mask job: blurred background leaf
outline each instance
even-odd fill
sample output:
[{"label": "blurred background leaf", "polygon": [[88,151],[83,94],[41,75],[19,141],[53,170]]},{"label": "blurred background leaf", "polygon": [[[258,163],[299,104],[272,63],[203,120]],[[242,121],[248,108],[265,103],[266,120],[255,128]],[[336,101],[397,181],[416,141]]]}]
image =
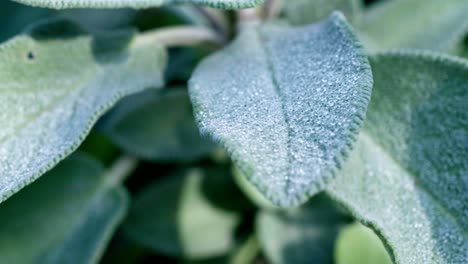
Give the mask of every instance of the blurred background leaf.
[{"label": "blurred background leaf", "polygon": [[235,202],[232,197],[223,195],[224,186],[216,185],[207,185],[204,181],[211,181],[213,177],[227,177],[222,173],[209,174],[203,169],[189,169],[155,182],[148,186],[136,196],[129,215],[124,225],[124,231],[128,236],[159,253],[171,256],[194,259],[222,256],[235,247],[236,243],[235,233],[241,222],[241,216],[238,212],[224,209],[213,204],[205,194],[204,188],[219,188],[216,192],[220,194],[217,199],[224,199],[228,202]]},{"label": "blurred background leaf", "polygon": [[102,129],[116,144],[126,151],[146,160],[159,161],[192,161],[205,156],[213,150],[215,145],[208,139],[201,137],[194,119],[191,104],[187,93],[184,87],[172,87],[161,91],[149,90],[123,99],[101,122]]},{"label": "blurred background leaf", "polygon": [[96,263],[103,252],[114,230],[123,217],[127,207],[128,200],[126,192],[121,187],[111,186],[105,176],[105,171],[101,164],[84,154],[76,154],[61,163],[54,169],[13,197],[0,205],[0,263],[78,263]]},{"label": "blurred background leaf", "polygon": [[358,223],[353,224],[345,227],[340,233],[336,243],[335,254],[336,264],[392,264],[392,261],[383,244],[379,237],[370,229]]}]

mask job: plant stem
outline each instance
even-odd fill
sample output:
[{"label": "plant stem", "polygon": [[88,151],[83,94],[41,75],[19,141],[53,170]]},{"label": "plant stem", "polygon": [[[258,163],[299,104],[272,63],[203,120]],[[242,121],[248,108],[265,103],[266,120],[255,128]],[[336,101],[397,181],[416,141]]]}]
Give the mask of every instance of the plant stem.
[{"label": "plant stem", "polygon": [[172,27],[162,28],[146,32],[138,36],[135,41],[135,45],[146,45],[150,44],[155,43],[169,47],[179,46],[183,47],[187,46],[191,46],[203,43],[209,43],[217,45],[221,45],[225,43],[224,42],[223,37],[218,35],[216,32],[208,28],[197,26],[176,26]]},{"label": "plant stem", "polygon": [[106,173],[106,178],[108,182],[111,186],[116,186],[123,183],[131,174],[136,168],[137,167],[139,162],[136,158],[129,156],[124,156],[120,158],[119,158]]}]

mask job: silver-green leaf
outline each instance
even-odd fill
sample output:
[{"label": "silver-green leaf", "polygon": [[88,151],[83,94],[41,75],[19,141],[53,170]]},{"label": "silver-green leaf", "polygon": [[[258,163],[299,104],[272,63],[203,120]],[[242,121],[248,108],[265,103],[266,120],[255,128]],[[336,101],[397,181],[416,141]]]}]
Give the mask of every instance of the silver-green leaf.
[{"label": "silver-green leaf", "polygon": [[126,211],[128,202],[127,193],[121,188],[110,185],[105,177],[102,165],[91,158],[82,154],[75,155],[59,164],[56,168],[34,183],[4,203],[0,204],[0,263],[40,263],[49,264],[74,263],[78,264],[89,263],[97,263],[102,254],[105,247],[117,225],[122,219]]},{"label": "silver-green leaf", "polygon": [[452,57],[430,53],[421,53],[409,51],[378,55],[371,58],[374,77],[374,89],[365,125],[355,149],[343,168],[340,177],[330,184],[328,192],[349,209],[359,219],[374,228],[388,244],[397,263],[403,264],[430,263],[465,263],[468,259],[468,158],[468,62]]},{"label": "silver-green leaf", "polygon": [[384,1],[367,11],[361,20],[362,24],[358,27],[367,41],[364,42],[369,50],[374,51],[385,50],[391,48],[416,48],[446,51],[454,48],[468,30],[468,1],[464,0],[393,0],[389,1]]},{"label": "silver-green leaf", "polygon": [[162,75],[166,61],[166,53],[164,48],[157,45],[144,45],[134,41],[132,32],[119,32],[93,37],[84,34],[72,24],[60,20],[51,24],[41,24],[28,34],[17,37],[0,46],[0,132],[0,201],[5,200],[14,193],[40,176],[77,148],[101,114],[109,108],[123,96],[140,91],[148,87],[162,86]]},{"label": "silver-green leaf", "polygon": [[178,88],[173,87],[168,89],[159,91],[155,90],[149,90],[126,98],[116,106],[102,122],[102,128],[111,139],[126,151],[148,160],[161,161],[192,161],[198,159],[212,151],[215,145],[210,141],[201,137],[197,127],[193,116],[193,112],[187,92],[180,87]]},{"label": "silver-green leaf", "polygon": [[156,7],[168,4],[174,4],[189,3],[209,6],[211,7],[223,9],[235,9],[255,7],[263,2],[265,0],[13,0],[15,1],[32,6],[43,7],[58,9],[73,8],[121,8],[125,7],[136,8],[143,8]]},{"label": "silver-green leaf", "polygon": [[224,146],[244,175],[277,205],[284,206],[298,205],[323,189],[350,148],[364,118],[371,92],[372,78],[367,58],[349,26],[340,13],[334,13],[329,19],[311,26],[291,28],[267,24],[247,28],[229,47],[203,61],[195,71],[190,81],[189,90],[201,131],[210,135]]}]

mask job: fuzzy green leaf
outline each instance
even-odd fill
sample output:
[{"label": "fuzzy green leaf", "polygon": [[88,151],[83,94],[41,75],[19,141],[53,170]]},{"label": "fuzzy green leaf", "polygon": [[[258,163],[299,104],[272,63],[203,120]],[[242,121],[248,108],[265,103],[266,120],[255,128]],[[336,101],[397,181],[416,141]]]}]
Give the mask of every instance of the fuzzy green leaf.
[{"label": "fuzzy green leaf", "polygon": [[381,235],[390,247],[396,262],[401,264],[432,263],[465,263],[468,258],[468,180],[468,113],[467,109],[468,95],[468,61],[431,53],[402,52],[378,55],[372,58],[371,63],[374,75],[374,89],[365,125],[357,146],[343,168],[341,176],[329,186],[329,193],[348,208],[356,217],[372,227]]},{"label": "fuzzy green leaf", "polygon": [[59,164],[56,168],[34,183],[4,203],[0,204],[0,263],[45,263],[49,264],[74,263],[80,264],[87,263],[96,263],[100,257],[116,226],[122,219],[126,210],[128,201],[127,194],[122,189],[110,186],[106,180],[102,166],[90,157],[81,154],[75,155]]},{"label": "fuzzy green leaf", "polygon": [[287,264],[292,263],[296,264],[309,263],[333,263],[334,247],[336,238],[341,226],[347,223],[348,217],[341,212],[330,202],[329,198],[323,195],[320,195],[310,200],[308,203],[299,208],[295,208],[285,212],[270,211],[266,210],[260,212],[257,218],[256,231],[265,254],[272,263],[277,264]]},{"label": "fuzzy green leaf", "polygon": [[286,0],[283,4],[283,15],[288,21],[295,25],[300,25],[313,23],[321,20],[329,16],[333,11],[338,10],[344,13],[347,18],[351,20],[360,12],[360,4],[359,0]]},{"label": "fuzzy green leaf", "polygon": [[263,0],[13,0],[21,3],[33,6],[52,8],[56,9],[75,8],[121,8],[125,7],[136,8],[143,8],[156,7],[168,4],[172,4],[189,3],[209,6],[211,7],[225,9],[236,9],[254,7],[265,1]]},{"label": "fuzzy green leaf", "polygon": [[215,145],[209,140],[201,138],[193,116],[192,109],[188,95],[182,88],[171,88],[163,91],[148,90],[142,93],[131,96],[125,99],[114,108],[104,120],[102,124],[104,130],[114,142],[126,151],[148,160],[163,161],[171,161],[175,160],[190,161],[198,159],[212,151]]},{"label": "fuzzy green leaf", "polygon": [[[234,234],[237,227],[240,223],[241,217],[236,213],[219,206],[214,202],[230,197],[232,201],[239,197],[239,193],[231,197],[227,194],[231,191],[223,184],[211,184],[220,182],[215,178],[222,178],[227,176],[222,170],[207,171],[199,169],[192,169],[170,176],[161,181],[157,181],[147,187],[136,197],[127,220],[124,225],[124,231],[131,238],[156,251],[167,255],[197,259],[224,255],[235,246],[235,239]],[[213,192],[217,193],[216,197],[212,197]]]},{"label": "fuzzy green leaf", "polygon": [[363,32],[364,38],[368,39],[366,47],[372,51],[389,49],[390,48],[416,48],[446,51],[454,48],[468,30],[468,1],[464,0],[394,0],[383,2],[370,9],[362,19],[362,25],[358,28]]},{"label": "fuzzy green leaf", "polygon": [[337,264],[392,264],[392,261],[380,239],[372,230],[360,224],[355,223],[344,228],[340,233],[337,239],[335,250],[335,259]]},{"label": "fuzzy green leaf", "polygon": [[40,176],[77,148],[100,115],[125,95],[137,92],[151,86],[161,86],[166,59],[165,49],[156,45],[145,45],[132,41],[133,32],[117,32],[95,37],[85,35],[71,23],[61,21],[50,24],[41,24],[28,34],[17,37],[0,46],[0,139],[0,201],[4,200],[17,191]]},{"label": "fuzzy green leaf", "polygon": [[244,175],[272,201],[281,206],[292,206],[304,202],[307,198],[323,189],[350,147],[365,115],[372,85],[371,71],[366,57],[350,28],[340,13],[334,13],[330,18],[320,23],[306,27],[290,28],[268,24],[247,28],[229,47],[203,61],[197,68],[190,81],[189,90],[201,131],[210,135],[224,146]]}]

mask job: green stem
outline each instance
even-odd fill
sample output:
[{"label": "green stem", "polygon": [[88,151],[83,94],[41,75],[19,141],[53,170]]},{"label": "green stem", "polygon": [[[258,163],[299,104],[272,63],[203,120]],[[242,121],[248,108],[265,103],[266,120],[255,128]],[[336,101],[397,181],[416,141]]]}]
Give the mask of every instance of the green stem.
[{"label": "green stem", "polygon": [[223,37],[218,34],[213,30],[208,28],[197,26],[175,26],[173,27],[161,28],[143,33],[138,36],[135,41],[135,45],[146,45],[150,44],[155,43],[169,47],[179,46],[182,47],[191,46],[203,43],[208,43],[218,45],[223,45],[224,43]]},{"label": "green stem", "polygon": [[136,158],[129,156],[123,156],[117,160],[107,172],[106,174],[106,178],[110,185],[113,186],[117,186],[123,183],[132,173],[137,167],[139,162]]}]

